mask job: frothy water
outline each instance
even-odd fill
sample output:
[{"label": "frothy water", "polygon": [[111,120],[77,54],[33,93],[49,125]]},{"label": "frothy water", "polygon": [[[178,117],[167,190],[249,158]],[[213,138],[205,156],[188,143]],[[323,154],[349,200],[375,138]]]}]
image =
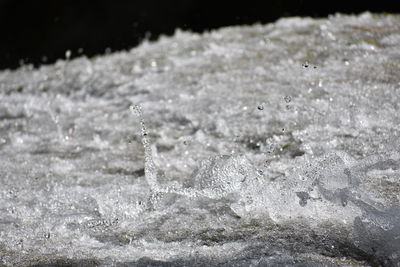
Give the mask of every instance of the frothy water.
[{"label": "frothy water", "polygon": [[365,13],[358,16],[335,15],[325,19],[294,18],[282,19],[273,24],[226,28],[201,35],[177,31],[174,37],[143,44],[133,50],[90,59],[84,57],[34,69],[26,66],[14,71],[0,71],[0,266],[57,265],[104,266],[351,266],[400,266],[400,218],[399,85],[400,17]]}]

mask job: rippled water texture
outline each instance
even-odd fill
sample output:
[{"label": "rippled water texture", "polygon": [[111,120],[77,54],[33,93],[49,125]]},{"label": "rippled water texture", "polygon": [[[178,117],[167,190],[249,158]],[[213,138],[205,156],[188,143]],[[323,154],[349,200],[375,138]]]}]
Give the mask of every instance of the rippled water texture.
[{"label": "rippled water texture", "polygon": [[132,50],[89,59],[84,57],[34,69],[26,66],[14,71],[0,71],[0,265],[9,266],[53,265],[108,266],[213,266],[367,266],[371,265],[400,266],[400,147],[399,136],[400,114],[400,16],[365,14],[357,16],[336,15],[325,19],[293,18],[279,20],[272,24],[225,28],[202,35],[177,31],[173,37],[164,37],[153,43],[146,42]]}]

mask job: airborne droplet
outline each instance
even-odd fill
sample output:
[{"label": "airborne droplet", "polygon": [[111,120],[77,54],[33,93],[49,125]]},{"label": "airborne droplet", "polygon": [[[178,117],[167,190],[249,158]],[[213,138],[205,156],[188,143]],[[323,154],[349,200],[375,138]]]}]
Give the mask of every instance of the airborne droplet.
[{"label": "airborne droplet", "polygon": [[70,59],[71,55],[71,51],[69,50],[68,49],[65,53],[65,57],[68,61]]}]

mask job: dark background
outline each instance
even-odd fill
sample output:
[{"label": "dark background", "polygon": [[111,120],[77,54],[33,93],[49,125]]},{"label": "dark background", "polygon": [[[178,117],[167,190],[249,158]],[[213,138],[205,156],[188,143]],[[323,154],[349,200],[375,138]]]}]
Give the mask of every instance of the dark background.
[{"label": "dark background", "polygon": [[314,1],[296,0],[291,1],[285,0],[259,1],[251,0],[243,1],[205,0],[201,1],[189,0],[158,0],[128,1],[98,0],[94,1],[86,0],[75,1],[55,0],[0,0],[0,69],[19,67],[22,63],[37,66],[44,63],[48,64],[65,57],[66,50],[70,50],[72,58],[84,54],[88,56],[103,54],[107,51],[112,51],[128,49],[138,44],[144,39],[156,40],[160,34],[171,35],[177,28],[199,32],[230,25],[237,25],[272,22],[281,17],[290,16],[301,16],[322,17],[339,12],[357,14],[364,11],[398,13],[399,9],[393,6],[396,1],[379,1],[374,4],[367,4],[368,0],[340,2],[329,0]]}]

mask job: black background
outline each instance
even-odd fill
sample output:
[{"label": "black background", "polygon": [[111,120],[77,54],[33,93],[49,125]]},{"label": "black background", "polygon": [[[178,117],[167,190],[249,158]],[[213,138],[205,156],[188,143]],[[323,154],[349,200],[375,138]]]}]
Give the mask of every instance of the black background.
[{"label": "black background", "polygon": [[32,64],[36,66],[45,63],[51,63],[60,58],[65,57],[66,50],[71,50],[73,58],[82,54],[89,56],[104,54],[106,49],[113,51],[131,48],[139,43],[145,38],[152,40],[157,39],[160,34],[171,35],[177,28],[199,32],[230,25],[237,25],[272,22],[281,17],[292,16],[300,16],[323,17],[337,12],[351,14],[357,14],[364,11],[398,13],[399,9],[393,6],[396,1],[379,1],[374,4],[365,4],[370,1],[353,1],[341,2],[330,0],[313,1],[297,0],[290,1],[286,0],[258,1],[251,0],[243,1],[219,1],[170,0],[124,1],[100,0],[94,1],[86,0],[76,1],[54,0],[29,0],[25,1],[11,0],[0,0],[0,69],[15,68],[23,64]]}]

